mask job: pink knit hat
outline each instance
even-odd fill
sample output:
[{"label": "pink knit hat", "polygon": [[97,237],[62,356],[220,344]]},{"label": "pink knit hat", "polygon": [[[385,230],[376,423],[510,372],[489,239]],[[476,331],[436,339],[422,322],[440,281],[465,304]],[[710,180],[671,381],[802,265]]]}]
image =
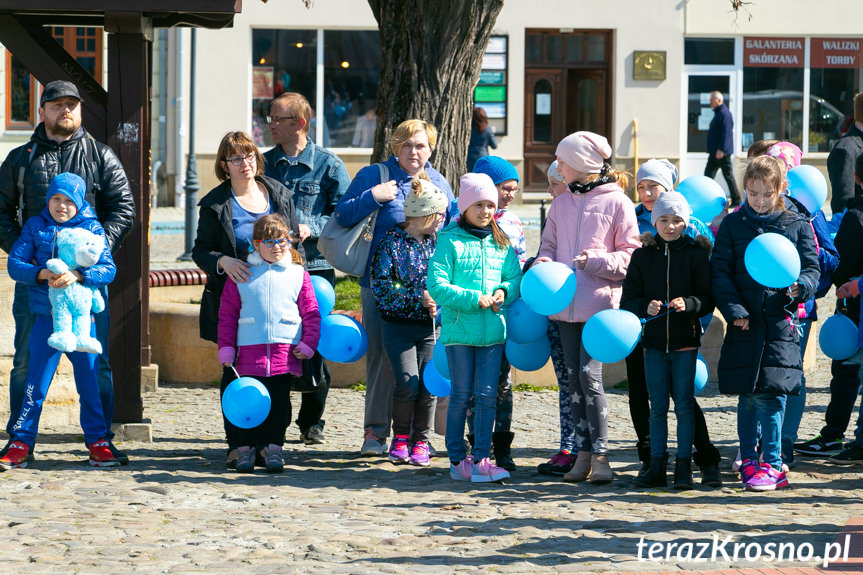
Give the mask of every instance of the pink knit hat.
[{"label": "pink knit hat", "polygon": [[464,214],[469,207],[475,203],[482,201],[490,201],[494,204],[496,210],[498,201],[498,192],[492,180],[488,175],[481,173],[466,173],[460,179],[459,193],[457,203],[460,214]]},{"label": "pink knit hat", "polygon": [[597,134],[586,131],[580,131],[572,134],[560,141],[556,150],[557,157],[577,171],[585,173],[600,173],[604,160],[610,158],[612,150],[606,138]]}]

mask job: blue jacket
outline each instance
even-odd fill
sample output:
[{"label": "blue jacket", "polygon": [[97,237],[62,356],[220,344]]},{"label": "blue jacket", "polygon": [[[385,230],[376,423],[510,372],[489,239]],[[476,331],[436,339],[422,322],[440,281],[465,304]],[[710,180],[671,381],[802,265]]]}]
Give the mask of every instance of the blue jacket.
[{"label": "blue jacket", "polygon": [[[65,223],[59,224],[52,217],[46,206],[39,215],[31,217],[27,220],[18,239],[14,242],[8,257],[8,271],[11,279],[28,284],[29,303],[32,313],[51,316],[51,306],[48,294],[48,283],[37,281],[38,272],[46,268],[46,262],[57,255],[55,249],[56,235],[64,228],[84,228],[103,238],[105,233],[89,203],[83,202],[82,207],[74,217]],[[79,269],[85,279],[82,283],[85,287],[97,288],[108,285],[114,279],[116,268],[106,242],[102,255],[97,263],[89,268]]]},{"label": "blue jacket", "polygon": [[711,156],[715,155],[716,151],[721,150],[727,155],[733,154],[734,150],[733,141],[733,120],[730,111],[724,103],[717,106],[714,110],[714,116],[710,123],[707,136],[707,153]]},{"label": "blue jacket", "polygon": [[[372,188],[381,183],[378,165],[372,165],[362,168],[350,184],[347,191],[336,206],[335,217],[339,225],[349,227],[354,225],[377,209],[379,209],[376,221],[368,263],[365,274],[359,279],[360,286],[370,288],[370,278],[371,262],[376,251],[376,247],[388,230],[394,226],[405,221],[404,208],[404,199],[411,190],[411,177],[399,167],[397,159],[391,155],[384,163],[388,169],[390,180],[395,180],[398,186],[397,198],[382,205],[373,198]],[[454,198],[450,185],[444,177],[427,163],[425,169],[431,181],[445,193],[451,202]],[[450,221],[448,216],[444,226]]]},{"label": "blue jacket", "polygon": [[291,192],[299,223],[309,226],[311,234],[303,243],[308,270],[333,268],[317,249],[317,240],[324,226],[334,211],[337,204],[349,186],[351,179],[341,159],[327,149],[317,146],[310,140],[295,161],[290,161],[279,145],[263,154],[265,161],[265,175],[279,181]]},{"label": "blue jacket", "polygon": [[[802,357],[798,333],[789,320],[799,304],[813,297],[818,282],[819,270],[813,231],[806,217],[790,209],[759,216],[745,203],[742,208],[724,217],[717,234],[711,262],[714,301],[728,324],[718,366],[720,393],[733,394],[761,393],[798,394],[802,381]],[[792,301],[783,289],[768,288],[756,282],[747,271],[743,255],[749,243],[759,235],[768,232],[782,234],[794,244],[800,256],[801,268],[799,279],[800,296]],[[730,324],[741,318],[749,318],[749,329],[745,331]]]},{"label": "blue jacket", "polygon": [[488,155],[488,146],[495,150],[498,146],[494,134],[490,126],[487,126],[483,132],[478,132],[475,128],[471,127],[471,132],[467,154],[467,167],[468,171],[472,171],[475,163],[479,158]]},{"label": "blue jacket", "polygon": [[[711,243],[715,240],[711,229],[697,218],[691,215],[689,224],[684,232],[693,239],[697,239],[700,235],[708,239]],[[650,233],[655,236],[657,232],[651,221],[651,211],[646,209],[643,204],[639,204],[635,209],[638,223],[639,234]]]}]

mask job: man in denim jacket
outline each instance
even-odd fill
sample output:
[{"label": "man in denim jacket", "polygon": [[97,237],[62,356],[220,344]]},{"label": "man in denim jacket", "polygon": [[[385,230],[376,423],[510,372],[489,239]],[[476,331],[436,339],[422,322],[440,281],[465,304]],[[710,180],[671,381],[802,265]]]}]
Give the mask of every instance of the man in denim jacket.
[{"label": "man in denim jacket", "polygon": [[[270,105],[269,127],[275,147],[265,153],[265,174],[284,184],[293,194],[292,198],[297,211],[301,236],[307,236],[303,243],[307,261],[307,269],[310,274],[322,276],[335,286],[335,270],[317,249],[317,241],[322,230],[351,181],[350,177],[341,159],[327,149],[318,146],[308,139],[312,108],[306,98],[299,93],[287,92],[276,98]],[[324,442],[322,418],[329,387],[329,371],[325,366],[325,384],[319,392],[302,394],[302,403],[297,420],[303,442],[307,444],[319,444]]]}]

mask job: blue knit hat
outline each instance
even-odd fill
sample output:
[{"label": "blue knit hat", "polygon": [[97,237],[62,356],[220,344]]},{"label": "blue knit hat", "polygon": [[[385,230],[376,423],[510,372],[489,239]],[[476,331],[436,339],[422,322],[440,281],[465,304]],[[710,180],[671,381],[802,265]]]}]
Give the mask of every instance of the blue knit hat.
[{"label": "blue knit hat", "polygon": [[505,181],[512,180],[519,181],[518,173],[515,167],[508,161],[498,156],[483,156],[478,159],[475,164],[472,171],[474,173],[482,173],[488,175],[496,186]]},{"label": "blue knit hat", "polygon": [[64,172],[54,177],[51,182],[48,189],[45,203],[49,202],[51,197],[58,193],[66,196],[74,202],[78,211],[82,209],[85,199],[86,185],[83,179],[76,174],[69,172]]}]

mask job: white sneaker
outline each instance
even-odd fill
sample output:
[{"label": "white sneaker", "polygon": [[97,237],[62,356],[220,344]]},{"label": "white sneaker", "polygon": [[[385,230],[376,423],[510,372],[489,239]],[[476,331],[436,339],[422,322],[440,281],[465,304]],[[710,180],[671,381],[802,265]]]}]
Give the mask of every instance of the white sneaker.
[{"label": "white sneaker", "polygon": [[738,473],[742,465],[742,462],[740,448],[737,453],[732,464],[731,468],[733,472]]},{"label": "white sneaker", "polygon": [[471,476],[471,482],[494,482],[501,481],[510,477],[509,472],[502,468],[495,465],[490,462],[489,458],[485,458],[474,464]]}]

